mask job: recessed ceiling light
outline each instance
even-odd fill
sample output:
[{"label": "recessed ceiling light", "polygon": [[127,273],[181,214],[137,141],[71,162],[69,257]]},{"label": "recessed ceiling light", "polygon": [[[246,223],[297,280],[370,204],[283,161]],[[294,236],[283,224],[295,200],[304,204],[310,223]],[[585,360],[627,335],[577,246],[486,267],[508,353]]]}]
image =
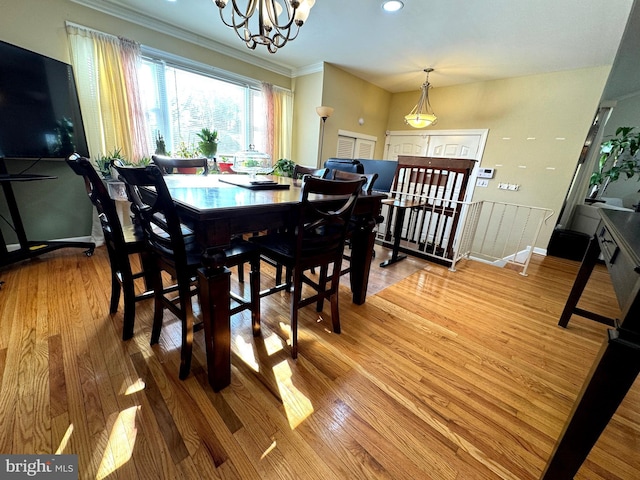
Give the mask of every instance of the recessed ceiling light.
[{"label": "recessed ceiling light", "polygon": [[394,12],[398,11],[404,7],[404,5],[402,1],[396,0],[387,0],[382,3],[382,8],[387,12]]}]

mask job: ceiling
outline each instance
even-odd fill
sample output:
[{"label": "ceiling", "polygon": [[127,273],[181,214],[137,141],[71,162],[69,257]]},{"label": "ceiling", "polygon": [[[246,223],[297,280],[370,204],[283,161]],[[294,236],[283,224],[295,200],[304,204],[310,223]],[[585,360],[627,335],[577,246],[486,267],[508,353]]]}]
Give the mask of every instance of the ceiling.
[{"label": "ceiling", "polygon": [[[634,0],[404,0],[405,8],[394,14],[382,12],[380,0],[317,0],[298,37],[273,55],[260,46],[254,51],[247,49],[230,27],[223,25],[213,0],[72,0],[79,3],[151,28],[159,29],[275,71],[293,76],[311,71],[323,62],[328,62],[391,92],[416,91],[425,78],[423,68],[434,67],[429,81],[436,87],[612,64]],[[231,10],[230,0],[225,10]]]}]

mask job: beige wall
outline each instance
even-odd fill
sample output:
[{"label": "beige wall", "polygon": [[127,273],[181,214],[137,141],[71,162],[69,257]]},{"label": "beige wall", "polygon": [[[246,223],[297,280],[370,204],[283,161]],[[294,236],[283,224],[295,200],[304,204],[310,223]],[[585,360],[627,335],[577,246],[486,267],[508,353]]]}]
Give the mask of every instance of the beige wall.
[{"label": "beige wall", "polygon": [[[482,162],[483,167],[494,167],[496,172],[488,188],[475,188],[474,200],[487,200],[520,204],[553,209],[555,214],[545,226],[537,245],[542,248],[546,247],[571,181],[579,154],[596,110],[611,67],[599,67],[456,86],[430,89],[430,102],[439,119],[436,126],[425,129],[490,129]],[[417,103],[419,91],[392,95],[388,130],[408,130],[402,118]],[[499,182],[521,185],[517,192],[496,189]]]},{"label": "beige wall", "polygon": [[300,165],[316,166],[318,157],[320,120],[316,112],[316,107],[322,104],[322,95],[323,71],[298,77],[293,82],[294,101],[292,155],[291,160]]}]

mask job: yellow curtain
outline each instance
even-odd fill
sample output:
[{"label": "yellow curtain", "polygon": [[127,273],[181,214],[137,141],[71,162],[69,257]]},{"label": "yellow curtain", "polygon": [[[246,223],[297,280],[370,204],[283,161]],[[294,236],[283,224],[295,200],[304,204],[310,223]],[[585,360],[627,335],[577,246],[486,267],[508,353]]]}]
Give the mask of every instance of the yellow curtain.
[{"label": "yellow curtain", "polygon": [[287,90],[279,88],[267,83],[263,83],[262,89],[267,115],[267,140],[268,148],[274,162],[282,158],[290,159],[292,144],[291,132],[292,128],[293,104],[293,96],[291,92]]},{"label": "yellow curtain", "polygon": [[145,119],[141,108],[137,76],[137,67],[140,61],[140,49],[137,43],[110,35],[68,24],[67,32],[70,43],[71,58],[76,78],[87,139],[92,156],[104,155],[118,149],[127,160],[137,162],[143,157],[148,155],[147,129],[145,127]]}]

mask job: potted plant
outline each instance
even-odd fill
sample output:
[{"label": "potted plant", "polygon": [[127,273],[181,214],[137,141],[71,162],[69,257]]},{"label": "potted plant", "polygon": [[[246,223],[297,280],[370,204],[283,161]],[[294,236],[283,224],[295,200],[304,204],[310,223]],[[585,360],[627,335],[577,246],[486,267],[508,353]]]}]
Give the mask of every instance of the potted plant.
[{"label": "potted plant", "polygon": [[218,142],[218,132],[214,129],[203,128],[200,132],[195,134],[200,138],[198,145],[198,149],[204,156],[211,160],[211,162],[209,162],[210,172],[214,174],[221,173],[220,169],[217,164],[216,157]]},{"label": "potted plant", "polygon": [[206,157],[210,159],[215,158],[217,152],[218,140],[218,134],[217,130],[211,130],[207,128],[203,128],[200,132],[196,134],[200,139],[198,143],[198,148],[201,153]]},{"label": "potted plant", "polygon": [[166,148],[166,146],[164,138],[160,132],[161,131],[157,131],[155,141],[156,145],[155,154],[158,155],[167,155]]},{"label": "potted plant", "polygon": [[620,127],[616,129],[614,138],[602,143],[600,153],[597,171],[593,172],[590,181],[591,190],[588,198],[594,199],[603,195],[607,187],[610,183],[618,180],[622,175],[629,179],[640,172],[640,159],[637,158],[637,154],[640,147],[640,133],[634,132],[635,127]]},{"label": "potted plant", "polygon": [[[183,141],[181,141],[176,151],[175,157],[180,158],[198,158],[201,154],[200,150],[196,145],[192,144],[188,144]],[[183,168],[177,167],[178,173],[193,174],[197,172],[197,167],[189,167]]]},{"label": "potted plant", "polygon": [[102,176],[104,180],[111,180],[112,178],[111,163],[113,159],[118,159],[122,161],[126,161],[123,156],[120,148],[114,148],[111,152],[104,155],[100,155],[94,162],[95,166],[98,171]]},{"label": "potted plant", "polygon": [[274,167],[273,174],[278,176],[289,177],[293,177],[294,168],[296,164],[292,160],[281,158],[275,162]]}]

